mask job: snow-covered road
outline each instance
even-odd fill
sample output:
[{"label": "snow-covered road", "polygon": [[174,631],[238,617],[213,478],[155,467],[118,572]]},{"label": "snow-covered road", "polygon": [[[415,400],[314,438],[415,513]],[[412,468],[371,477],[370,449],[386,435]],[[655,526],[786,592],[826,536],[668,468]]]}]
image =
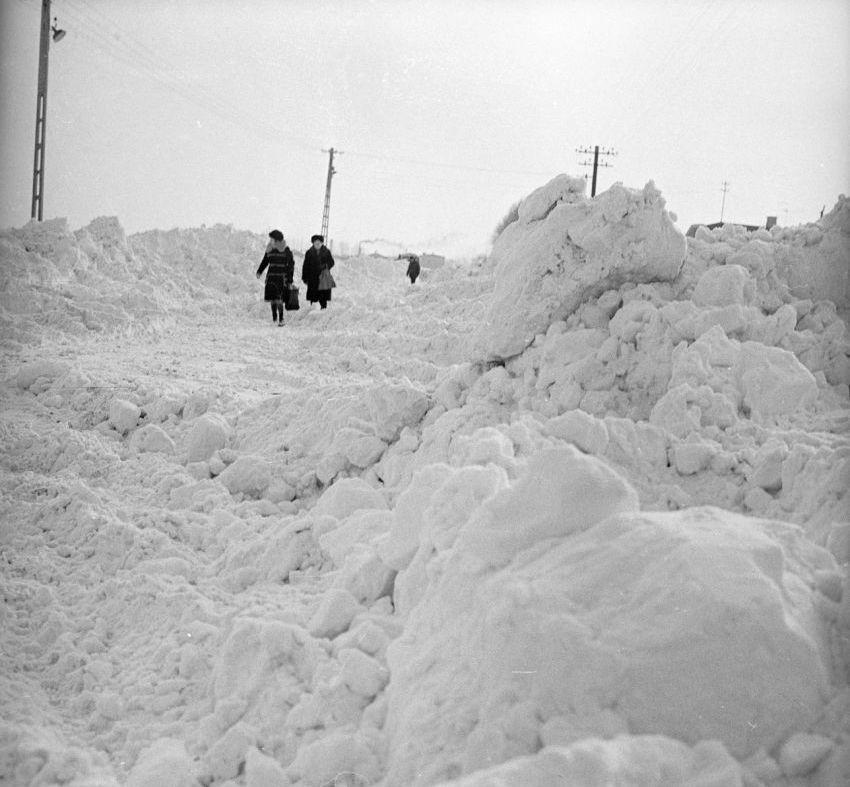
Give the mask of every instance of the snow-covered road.
[{"label": "snow-covered road", "polygon": [[2,356],[0,360],[0,581],[2,585],[0,783],[83,787],[250,787],[328,785],[543,784],[550,773],[579,786],[602,783],[685,785],[795,784],[824,787],[850,774],[850,561],[848,343],[844,320],[849,205],[845,199],[817,226],[757,233],[703,232],[685,245],[654,189],[618,190],[585,201],[579,181],[558,179],[530,196],[487,260],[451,262],[408,285],[401,261],[372,257],[338,259],[334,299],[326,311],[304,308],[276,328],[254,277],[264,238],[225,227],[125,236],[115,220],[103,219],[74,234],[58,219],[2,234]]}]

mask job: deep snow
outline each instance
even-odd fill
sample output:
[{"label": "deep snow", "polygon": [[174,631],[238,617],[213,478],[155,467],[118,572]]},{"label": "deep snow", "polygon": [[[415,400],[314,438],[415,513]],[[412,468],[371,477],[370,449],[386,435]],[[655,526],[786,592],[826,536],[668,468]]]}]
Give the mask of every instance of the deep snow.
[{"label": "deep snow", "polygon": [[0,784],[90,787],[339,785],[798,785],[830,787],[850,780],[850,396],[850,349],[845,320],[850,302],[850,202],[844,197],[816,224],[751,232],[729,226],[685,240],[653,184],[584,197],[584,180],[561,175],[528,196],[486,259],[453,260],[408,285],[403,261],[376,257],[338,258],[335,295],[328,311],[302,309],[274,328],[254,275],[266,237],[226,226],[125,236],[117,219],[103,218],[73,233],[61,218],[1,233],[2,417],[0,553],[3,569]]}]

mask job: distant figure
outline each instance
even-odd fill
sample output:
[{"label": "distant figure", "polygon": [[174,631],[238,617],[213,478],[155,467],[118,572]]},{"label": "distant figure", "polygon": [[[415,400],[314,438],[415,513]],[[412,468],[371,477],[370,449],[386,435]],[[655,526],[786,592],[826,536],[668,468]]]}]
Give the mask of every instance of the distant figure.
[{"label": "distant figure", "polygon": [[411,284],[414,284],[421,271],[420,262],[418,256],[410,254],[406,256],[409,261],[406,273],[410,280]]},{"label": "distant figure", "polygon": [[327,309],[327,303],[331,300],[331,291],[336,284],[329,270],[336,264],[329,249],[324,246],[324,237],[318,234],[311,237],[312,246],[306,251],[302,268],[302,281],[307,285],[306,299],[311,303],[319,302],[321,309]]},{"label": "distant figure", "polygon": [[264,300],[271,303],[273,322],[280,326],[284,326],[284,303],[294,276],[294,258],[281,232],[276,229],[269,233],[270,241],[255,276],[259,279],[264,271],[268,268],[265,281]]},{"label": "distant figure", "polygon": [[823,218],[824,213],[825,209],[825,205],[824,205],[821,210],[820,213],[820,218]]}]

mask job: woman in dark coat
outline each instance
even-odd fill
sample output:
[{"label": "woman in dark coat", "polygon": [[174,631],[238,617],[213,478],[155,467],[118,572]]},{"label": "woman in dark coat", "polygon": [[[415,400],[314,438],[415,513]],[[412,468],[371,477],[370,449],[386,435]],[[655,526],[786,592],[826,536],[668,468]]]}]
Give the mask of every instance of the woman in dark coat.
[{"label": "woman in dark coat", "polygon": [[329,272],[335,263],[331,251],[324,246],[324,239],[322,235],[313,235],[311,239],[312,246],[306,251],[302,268],[302,281],[307,285],[306,299],[311,303],[318,301],[322,309],[327,308],[327,303],[331,298],[331,287],[335,286],[332,282],[329,288],[320,283],[323,271]]},{"label": "woman in dark coat", "polygon": [[280,230],[273,230],[269,233],[270,241],[256,274],[258,280],[263,272],[267,268],[264,292],[264,300],[271,303],[273,321],[281,327],[284,323],[284,302],[288,296],[289,289],[294,277],[294,258]]},{"label": "woman in dark coat", "polygon": [[409,261],[406,273],[407,277],[409,277],[411,284],[414,284],[421,271],[419,257],[413,254],[409,254],[407,257]]}]

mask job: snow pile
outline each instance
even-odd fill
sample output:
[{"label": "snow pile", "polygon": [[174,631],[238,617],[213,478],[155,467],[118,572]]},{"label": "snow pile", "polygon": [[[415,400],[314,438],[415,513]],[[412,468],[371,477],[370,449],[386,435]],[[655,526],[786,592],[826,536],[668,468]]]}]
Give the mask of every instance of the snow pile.
[{"label": "snow pile", "polygon": [[670,220],[659,192],[651,182],[639,192],[616,185],[592,203],[582,198],[586,180],[561,175],[534,192],[519,205],[518,220],[508,225],[496,240],[491,257],[497,282],[487,318],[479,331],[478,344],[485,358],[502,359],[517,355],[531,342],[536,334],[554,322],[568,318],[583,301],[624,284],[673,280],[680,270],[686,251],[685,239]]},{"label": "snow pile", "polygon": [[579,180],[562,175],[527,198],[485,262],[449,262],[412,287],[396,259],[340,258],[331,308],[288,314],[285,329],[272,328],[255,274],[264,238],[225,227],[125,235],[112,219],[71,234],[62,221],[31,224],[0,237],[4,278],[0,550],[10,570],[3,575],[0,776],[24,785],[223,787],[348,785],[653,784],[827,787],[850,778],[850,412],[848,346],[840,285],[850,265],[845,198],[818,225],[766,231],[702,230],[686,245],[654,187],[612,189],[589,201]]},{"label": "snow pile", "polygon": [[127,238],[116,218],[98,218],[82,229],[71,233],[64,218],[29,225],[0,233],[0,249],[4,262],[0,283],[0,327],[7,339],[32,344],[45,328],[78,336],[92,330],[106,332],[130,328],[163,329],[173,324],[177,303],[184,316],[197,319],[205,313],[221,314],[238,295],[244,303],[252,295],[245,276],[246,267],[259,264],[264,246],[261,236],[219,225],[206,231],[154,231]]},{"label": "snow pile", "polygon": [[535,751],[542,745],[566,746],[584,738],[627,734],[663,734],[693,745],[705,740],[719,741],[740,760],[781,743],[790,733],[817,720],[828,698],[829,643],[815,609],[815,572],[837,572],[833,556],[806,543],[801,532],[784,524],[733,517],[715,508],[698,508],[676,513],[637,513],[635,494],[608,470],[606,479],[595,461],[573,450],[566,455],[538,453],[520,482],[492,497],[457,529],[454,541],[436,521],[421,534],[417,559],[427,549],[427,564],[399,573],[396,592],[408,591],[407,571],[416,571],[424,586],[401,635],[389,648],[389,783],[428,784]]}]

